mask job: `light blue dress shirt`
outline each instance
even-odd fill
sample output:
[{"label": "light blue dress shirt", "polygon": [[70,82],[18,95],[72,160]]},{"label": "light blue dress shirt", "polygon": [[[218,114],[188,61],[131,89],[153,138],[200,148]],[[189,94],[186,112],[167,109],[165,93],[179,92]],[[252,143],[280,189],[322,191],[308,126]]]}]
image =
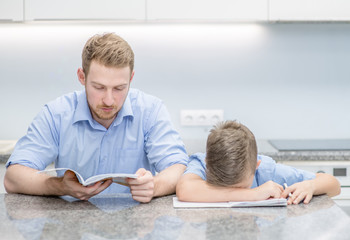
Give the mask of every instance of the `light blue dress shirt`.
[{"label": "light blue dress shirt", "polygon": [[[298,169],[285,165],[276,163],[272,158],[262,155],[258,155],[258,160],[261,160],[261,162],[257,170],[256,170],[253,182],[251,188],[254,188],[263,184],[266,182],[271,180],[283,186],[286,182],[288,186],[293,184],[299,182],[306,180],[314,179],[316,175],[314,173]],[[199,176],[204,180],[206,180],[206,172],[205,153],[197,153],[190,156],[190,159],[186,170],[184,174],[193,173]]]},{"label": "light blue dress shirt", "polygon": [[[42,170],[55,161],[55,168],[70,168],[79,172],[84,179],[101,173],[134,173],[140,168],[145,168],[155,174],[174,164],[188,164],[188,157],[182,141],[178,133],[172,125],[169,114],[161,100],[135,89],[130,89],[123,106],[111,126],[107,129],[93,119],[88,106],[85,91],[79,91],[65,95],[45,105],[41,112],[35,118],[29,128],[27,134],[18,141],[13,152],[6,165],[7,167],[11,164],[21,164],[38,170]],[[102,193],[129,192],[129,188],[118,184],[113,184]],[[64,172],[59,171],[57,175],[62,176]]]}]

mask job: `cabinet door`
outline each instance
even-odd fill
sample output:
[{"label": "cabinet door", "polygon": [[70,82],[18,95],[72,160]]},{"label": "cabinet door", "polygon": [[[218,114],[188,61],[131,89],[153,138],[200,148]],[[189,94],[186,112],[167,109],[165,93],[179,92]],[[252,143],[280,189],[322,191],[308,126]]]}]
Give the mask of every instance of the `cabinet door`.
[{"label": "cabinet door", "polygon": [[147,19],[152,20],[218,20],[222,21],[227,20],[261,20],[266,21],[268,18],[268,0],[147,0]]},{"label": "cabinet door", "polygon": [[0,20],[5,21],[23,21],[23,0],[1,0],[0,3]]},{"label": "cabinet door", "polygon": [[28,20],[125,20],[131,19],[144,20],[145,18],[145,0],[25,0],[25,19]]},{"label": "cabinet door", "polygon": [[269,17],[270,20],[281,20],[312,21],[333,20],[337,21],[346,20],[350,20],[350,0],[270,0],[269,9],[270,16]]}]

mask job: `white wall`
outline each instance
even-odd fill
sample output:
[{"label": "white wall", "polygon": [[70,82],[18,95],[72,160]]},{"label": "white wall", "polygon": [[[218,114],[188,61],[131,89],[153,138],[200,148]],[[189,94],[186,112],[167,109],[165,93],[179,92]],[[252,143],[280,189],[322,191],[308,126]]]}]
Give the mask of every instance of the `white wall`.
[{"label": "white wall", "polygon": [[127,40],[133,48],[136,55],[136,73],[132,85],[163,99],[168,107],[175,125],[185,139],[205,139],[208,129],[201,127],[180,127],[179,113],[181,109],[224,109],[225,119],[237,119],[252,129],[258,139],[283,138],[350,138],[350,24],[342,23],[254,24],[112,24],[90,23],[60,23],[48,23],[0,24],[0,139],[17,139],[25,134],[27,128],[33,118],[45,103],[65,93],[81,88],[76,77],[76,71],[80,64],[81,50],[87,39],[93,34],[109,31],[115,32]]}]

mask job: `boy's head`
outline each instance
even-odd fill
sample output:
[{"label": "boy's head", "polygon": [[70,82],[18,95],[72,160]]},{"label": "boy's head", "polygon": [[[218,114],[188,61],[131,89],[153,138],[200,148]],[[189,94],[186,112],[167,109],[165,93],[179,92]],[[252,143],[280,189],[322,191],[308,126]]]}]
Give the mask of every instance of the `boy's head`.
[{"label": "boy's head", "polygon": [[246,126],[235,121],[226,121],[216,125],[210,132],[207,140],[206,159],[206,168],[207,182],[213,185],[222,186],[231,186],[249,188],[252,183],[257,164],[257,147],[254,135]]}]

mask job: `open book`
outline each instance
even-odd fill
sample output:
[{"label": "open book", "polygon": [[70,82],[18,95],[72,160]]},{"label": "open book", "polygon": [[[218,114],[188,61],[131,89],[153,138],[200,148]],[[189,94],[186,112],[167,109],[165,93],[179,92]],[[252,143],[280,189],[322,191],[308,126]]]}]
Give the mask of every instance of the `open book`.
[{"label": "open book", "polygon": [[83,178],[77,171],[67,168],[52,168],[54,169],[50,169],[37,172],[39,173],[43,173],[52,171],[69,170],[75,173],[79,181],[83,186],[87,186],[103,180],[110,179],[117,183],[124,184],[126,183],[125,179],[128,178],[137,178],[137,175],[135,174],[115,173],[101,174],[93,176],[85,180]]},{"label": "open book", "polygon": [[235,202],[187,202],[179,201],[176,196],[173,199],[173,207],[176,208],[225,208],[238,207],[236,208],[245,207],[264,207],[283,206],[287,206],[287,199],[282,198],[278,199],[271,199],[259,201],[255,201]]}]

